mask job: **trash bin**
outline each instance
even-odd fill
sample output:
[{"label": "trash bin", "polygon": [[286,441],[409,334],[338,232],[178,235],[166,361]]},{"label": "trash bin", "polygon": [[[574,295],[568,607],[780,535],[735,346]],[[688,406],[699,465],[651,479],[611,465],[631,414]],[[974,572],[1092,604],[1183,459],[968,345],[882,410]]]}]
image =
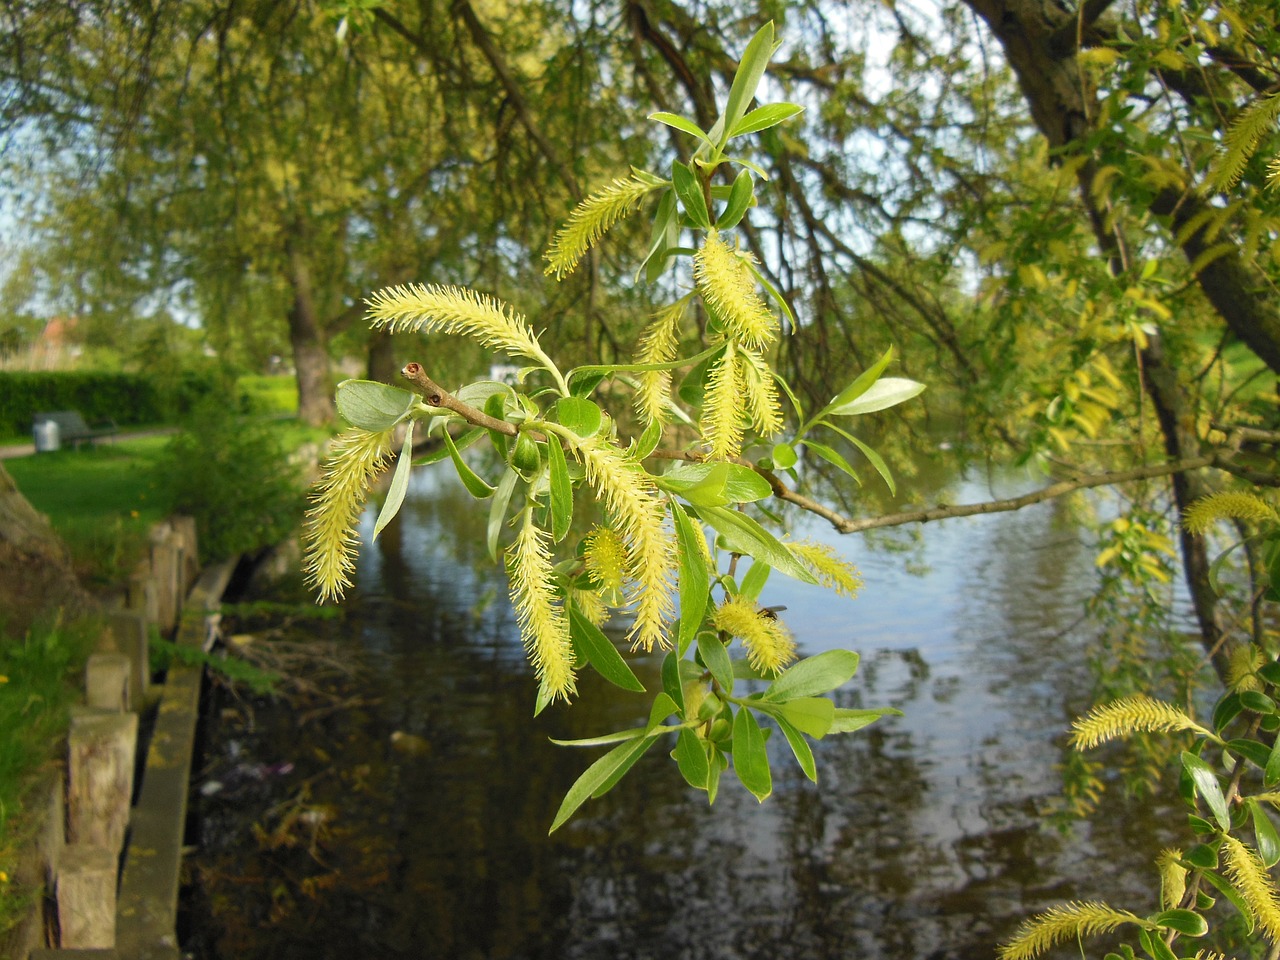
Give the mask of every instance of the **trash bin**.
[{"label": "trash bin", "polygon": [[33,423],[33,433],[35,452],[52,452],[60,449],[60,433],[58,423],[53,420],[40,420]]}]

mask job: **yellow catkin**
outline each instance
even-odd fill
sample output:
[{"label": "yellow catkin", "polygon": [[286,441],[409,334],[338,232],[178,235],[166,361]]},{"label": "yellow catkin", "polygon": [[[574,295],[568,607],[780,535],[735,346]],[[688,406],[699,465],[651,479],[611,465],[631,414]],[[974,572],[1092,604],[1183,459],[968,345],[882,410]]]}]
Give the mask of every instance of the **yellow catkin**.
[{"label": "yellow catkin", "polygon": [[[679,344],[679,330],[689,300],[685,298],[655,314],[641,338],[635,362],[642,364],[665,363],[675,359]],[[670,371],[642,371],[637,376],[638,387],[635,399],[635,410],[647,422],[667,419],[666,409],[671,393],[672,375]]]},{"label": "yellow catkin", "polygon": [[658,185],[634,177],[616,179],[608,186],[590,195],[572,211],[563,227],[557,232],[544,256],[548,263],[544,272],[561,279],[573,271],[582,257],[613,224],[630,213],[642,197]]},{"label": "yellow catkin", "polygon": [[728,335],[750,349],[760,350],[777,338],[778,320],[755,292],[755,282],[744,258],[749,255],[736,253],[727,246],[717,231],[712,229],[694,257],[694,275],[700,294],[722,322]]},{"label": "yellow catkin", "polygon": [[574,443],[575,454],[584,465],[587,481],[605,507],[615,530],[627,547],[628,567],[635,621],[629,635],[633,645],[650,651],[655,644],[664,647],[670,644],[664,635],[664,623],[673,610],[671,594],[675,551],[672,537],[664,527],[665,509],[648,474],[602,434]]},{"label": "yellow catkin", "polygon": [[856,567],[838,554],[833,546],[812,541],[785,544],[789,550],[801,560],[811,571],[822,585],[833,590],[839,595],[851,598],[855,597],[861,588],[863,581]]},{"label": "yellow catkin", "polygon": [[740,453],[743,433],[743,413],[741,403],[741,378],[737,352],[731,342],[710,371],[703,399],[700,426],[704,441],[708,448],[708,457],[714,460],[731,459]]},{"label": "yellow catkin", "polygon": [[340,599],[351,583],[359,541],[355,531],[371,481],[383,468],[390,450],[390,432],[372,432],[357,428],[345,432],[335,439],[330,453],[323,464],[304,523],[304,546],[303,569],[307,584],[319,591],[319,603]]},{"label": "yellow catkin", "polygon": [[626,547],[621,538],[611,528],[596,526],[584,537],[584,558],[586,569],[596,583],[604,590],[620,590],[624,585],[628,560]]},{"label": "yellow catkin", "polygon": [[570,590],[573,605],[588,622],[598,627],[609,621],[611,613],[608,606],[599,593],[593,590],[579,589]]},{"label": "yellow catkin", "polygon": [[1196,499],[1184,512],[1183,525],[1191,533],[1202,534],[1208,531],[1216,521],[1229,518],[1257,522],[1280,520],[1274,507],[1257,495],[1246,492],[1222,492]]},{"label": "yellow catkin", "polygon": [[1161,880],[1161,898],[1162,908],[1166,910],[1177,908],[1185,895],[1187,871],[1178,861],[1182,858],[1182,850],[1169,848],[1162,851],[1156,860],[1156,864]]},{"label": "yellow catkin", "polygon": [[1127,923],[1142,923],[1141,919],[1129,912],[1116,910],[1101,901],[1068,903],[1054,908],[1024,922],[1012,941],[999,947],[997,953],[998,960],[1031,960],[1060,943],[1107,932]]},{"label": "yellow catkin", "polygon": [[1255,672],[1266,663],[1266,656],[1253,644],[1239,646],[1229,653],[1224,680],[1228,689],[1237,692],[1261,689],[1261,684]]},{"label": "yellow catkin", "polygon": [[1225,861],[1225,874],[1253,912],[1256,920],[1273,944],[1280,944],[1280,896],[1265,867],[1258,855],[1233,836],[1225,834],[1222,849]]},{"label": "yellow catkin", "polygon": [[796,643],[786,626],[778,618],[762,614],[753,601],[740,597],[730,597],[713,614],[713,623],[717,629],[741,640],[751,665],[762,674],[777,674],[796,658]]},{"label": "yellow catkin", "polygon": [[1075,749],[1090,749],[1115,738],[1137,732],[1159,732],[1190,731],[1206,736],[1211,733],[1184,713],[1171,705],[1144,695],[1133,695],[1095,708],[1087,715],[1074,721],[1071,742]]},{"label": "yellow catkin", "polygon": [[528,657],[547,698],[568,700],[576,691],[573,654],[567,618],[557,600],[554,588],[551,556],[545,545],[546,534],[526,515],[526,522],[506,555],[512,600]]},{"label": "yellow catkin", "polygon": [[759,436],[765,438],[775,435],[781,431],[784,425],[777,385],[769,366],[761,355],[753,350],[743,349],[741,353],[742,393],[752,427]]},{"label": "yellow catkin", "polygon": [[409,284],[382,289],[367,301],[371,326],[397,332],[407,331],[428,333],[433,332],[470,336],[486,346],[499,349],[511,355],[541,360],[543,355],[531,328],[521,315],[495,298],[456,286]]}]

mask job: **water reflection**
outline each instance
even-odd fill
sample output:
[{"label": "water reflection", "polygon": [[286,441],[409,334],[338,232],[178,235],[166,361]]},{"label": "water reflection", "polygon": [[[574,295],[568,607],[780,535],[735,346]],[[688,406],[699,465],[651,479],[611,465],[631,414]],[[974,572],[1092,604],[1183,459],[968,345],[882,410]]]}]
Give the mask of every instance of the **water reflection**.
[{"label": "water reflection", "polygon": [[[930,526],[922,533],[928,573],[910,576],[899,559],[800,519],[795,532],[834,542],[861,567],[866,583],[862,597],[848,602],[801,583],[771,580],[768,602],[782,603],[805,653],[845,646],[862,652],[862,670],[840,699],[844,706],[893,705],[906,715],[815,746],[821,785],[807,782],[774,737],[775,796],[760,806],[728,776],[714,810],[684,784],[662,749],[652,750],[612,794],[593,802],[552,838],[545,834],[561,796],[596,754],[554,747],[547,737],[583,737],[639,723],[646,707],[641,697],[616,702],[586,676],[579,705],[530,720],[534,692],[499,572],[485,556],[486,504],[476,504],[440,470],[417,476],[400,521],[364,550],[346,621],[327,630],[348,643],[380,703],[299,728],[285,710],[256,709],[252,729],[237,719],[218,728],[208,777],[223,777],[245,758],[296,763],[290,776],[216,793],[203,803],[204,848],[195,862],[205,893],[192,950],[226,958],[422,957],[563,958],[986,958],[1027,914],[1067,898],[1103,897],[1142,913],[1154,907],[1149,857],[1161,848],[1155,810],[1120,803],[1101,821],[1064,838],[1041,828],[1042,806],[1058,789],[1055,744],[1088,693],[1079,615],[1092,575],[1092,556],[1060,504]],[[269,833],[276,808],[300,789],[334,813],[323,834],[254,855],[251,825]],[[425,738],[426,754],[399,755],[388,744],[393,729]],[[951,483],[954,501],[986,498],[986,483]],[[638,656],[633,667],[650,688],[657,684],[658,657]]]}]

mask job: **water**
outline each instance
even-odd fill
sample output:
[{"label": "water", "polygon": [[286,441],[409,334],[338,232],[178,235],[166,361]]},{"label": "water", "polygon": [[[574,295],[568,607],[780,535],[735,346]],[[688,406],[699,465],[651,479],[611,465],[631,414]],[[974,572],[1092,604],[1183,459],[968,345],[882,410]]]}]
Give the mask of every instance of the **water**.
[{"label": "water", "polygon": [[[534,690],[498,571],[483,554],[486,511],[439,470],[418,472],[400,519],[364,550],[345,620],[304,629],[339,641],[364,678],[346,691],[380,701],[302,724],[284,707],[230,708],[210,725],[210,761],[202,780],[222,788],[201,801],[201,850],[193,859],[192,954],[209,958],[671,958],[986,958],[1029,914],[1065,900],[1102,898],[1141,914],[1156,910],[1151,862],[1180,818],[1112,795],[1100,817],[1064,836],[1043,827],[1042,815],[1059,790],[1060,745],[1070,720],[1089,703],[1082,605],[1093,584],[1093,549],[1060,501],[1017,512],[923,526],[913,554],[869,548],[860,537],[838,537],[820,522],[801,521],[796,532],[835,542],[863,571],[863,595],[851,601],[774,576],[764,602],[781,604],[805,654],[845,647],[862,653],[862,669],[840,697],[841,706],[896,706],[906,715],[815,744],[820,784],[805,781],[779,737],[770,742],[776,793],[761,806],[726,774],[715,808],[686,786],[663,749],[652,750],[610,795],[589,803],[553,837],[546,831],[565,791],[598,753],[557,747],[547,739],[591,736],[643,722],[646,698],[609,695],[587,677],[579,704],[530,720]],[[946,484],[952,503],[990,498],[987,483],[973,479]],[[393,730],[425,739],[424,752],[407,756],[390,745]],[[650,689],[657,688],[658,656],[633,658],[633,668]]]}]

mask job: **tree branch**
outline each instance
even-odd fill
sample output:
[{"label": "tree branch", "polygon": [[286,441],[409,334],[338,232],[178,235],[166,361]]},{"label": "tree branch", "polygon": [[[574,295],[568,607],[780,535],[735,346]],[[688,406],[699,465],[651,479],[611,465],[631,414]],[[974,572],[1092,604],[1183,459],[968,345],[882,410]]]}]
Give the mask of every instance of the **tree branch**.
[{"label": "tree branch", "polygon": [[459,415],[472,424],[502,433],[508,436],[515,436],[519,433],[515,425],[492,417],[458,399],[434,382],[418,362],[410,362],[404,366],[401,373],[415,391],[420,394],[429,405],[449,410]]}]

